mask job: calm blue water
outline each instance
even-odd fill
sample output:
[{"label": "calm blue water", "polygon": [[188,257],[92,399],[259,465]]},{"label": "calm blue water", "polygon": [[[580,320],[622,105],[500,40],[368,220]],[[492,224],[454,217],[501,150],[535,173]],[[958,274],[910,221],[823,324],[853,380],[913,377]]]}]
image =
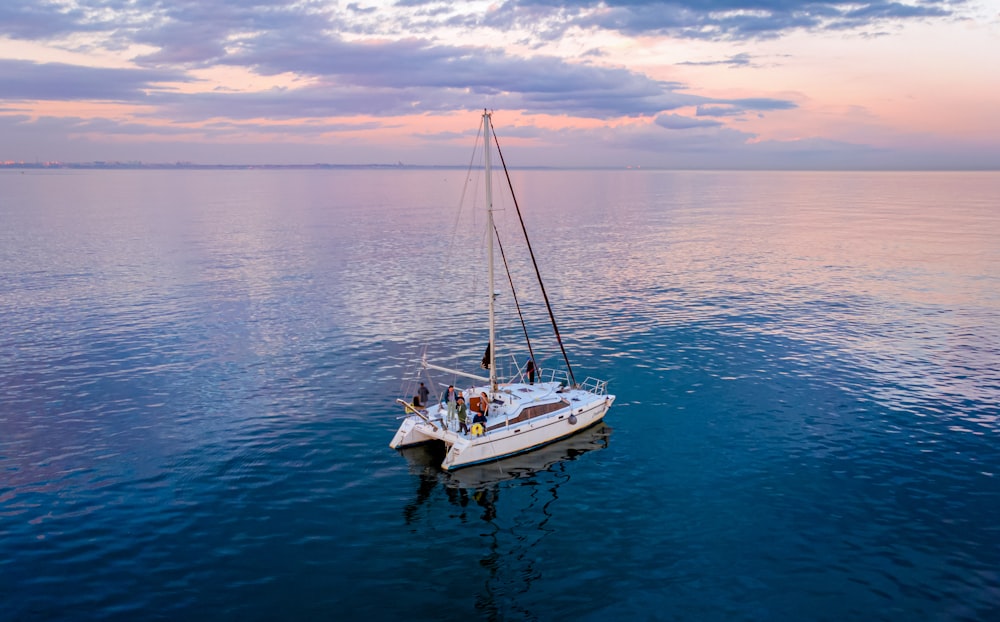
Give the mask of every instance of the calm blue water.
[{"label": "calm blue water", "polygon": [[493,472],[443,475],[425,450],[400,455],[388,449],[409,360],[429,340],[438,352],[477,358],[460,344],[483,342],[463,293],[479,284],[460,262],[442,288],[441,257],[464,253],[468,237],[454,232],[461,171],[8,171],[0,178],[0,620],[305,620],[309,619],[504,620],[986,620],[1000,608],[1000,173],[515,172],[520,199],[577,374],[607,377],[618,399],[603,427]]}]

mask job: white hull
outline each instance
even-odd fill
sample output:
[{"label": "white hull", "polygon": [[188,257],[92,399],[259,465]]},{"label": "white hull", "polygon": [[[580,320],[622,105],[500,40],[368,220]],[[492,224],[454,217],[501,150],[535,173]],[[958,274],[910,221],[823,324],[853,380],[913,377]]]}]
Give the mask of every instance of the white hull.
[{"label": "white hull", "polygon": [[[391,448],[398,449],[438,440],[446,445],[447,452],[441,467],[445,470],[453,470],[525,453],[580,432],[601,421],[615,399],[613,395],[601,395],[582,389],[560,389],[558,383],[542,383],[537,385],[515,384],[505,386],[502,391],[503,399],[492,405],[484,434],[480,436],[459,433],[457,422],[446,420],[446,409],[439,404],[426,409],[426,419],[417,415],[410,415],[405,418],[390,444]],[[526,409],[545,406],[556,409],[550,412],[524,419]],[[483,387],[466,390],[466,395],[477,395]]]}]

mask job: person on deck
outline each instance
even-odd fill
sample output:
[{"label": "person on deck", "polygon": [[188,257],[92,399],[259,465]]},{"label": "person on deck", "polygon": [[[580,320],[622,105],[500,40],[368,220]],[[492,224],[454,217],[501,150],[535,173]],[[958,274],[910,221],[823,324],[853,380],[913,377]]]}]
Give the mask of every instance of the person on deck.
[{"label": "person on deck", "polygon": [[473,424],[478,423],[482,425],[485,430],[486,423],[486,414],[483,412],[477,412],[473,419]]},{"label": "person on deck", "polygon": [[428,404],[429,393],[428,389],[423,382],[420,382],[417,394],[419,396],[421,405],[425,405]]},{"label": "person on deck", "polygon": [[526,371],[529,380],[529,384],[534,384],[535,375],[536,371],[535,366],[533,359],[529,358],[526,365]]},{"label": "person on deck", "polygon": [[468,409],[465,402],[464,397],[458,396],[457,401],[456,408],[459,425],[459,432],[465,434],[469,433],[469,428],[467,424],[468,413]]},{"label": "person on deck", "polygon": [[485,392],[481,392],[479,399],[479,407],[477,412],[483,414],[484,418],[488,412],[489,404],[489,399]]},{"label": "person on deck", "polygon": [[458,395],[453,385],[449,385],[446,391],[442,397],[442,404],[446,404],[447,408],[447,419],[452,420],[456,413],[457,399]]}]

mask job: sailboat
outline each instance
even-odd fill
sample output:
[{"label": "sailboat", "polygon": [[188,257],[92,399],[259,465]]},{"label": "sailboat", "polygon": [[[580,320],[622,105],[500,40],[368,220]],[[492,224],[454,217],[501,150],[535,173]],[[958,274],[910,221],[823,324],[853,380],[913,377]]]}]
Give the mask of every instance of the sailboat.
[{"label": "sailboat", "polygon": [[[478,465],[529,452],[576,434],[601,422],[615,400],[615,396],[607,393],[607,381],[589,377],[582,382],[577,382],[556,325],[555,318],[545,292],[516,199],[514,203],[557,341],[563,356],[565,368],[535,369],[532,357],[521,367],[514,361],[507,376],[498,373],[496,333],[495,245],[504,253],[494,221],[490,136],[492,136],[505,171],[506,167],[492,125],[491,113],[484,110],[482,120],[485,203],[487,216],[488,318],[489,341],[481,366],[490,372],[488,377],[431,363],[424,356],[420,363],[425,370],[434,370],[467,379],[471,386],[455,389],[455,403],[460,397],[468,407],[469,430],[462,430],[455,416],[456,405],[443,401],[433,404],[417,404],[398,399],[404,410],[403,420],[389,445],[395,450],[432,442],[444,443],[446,451],[441,467],[447,471]],[[474,413],[480,413],[485,421],[471,422]]]}]

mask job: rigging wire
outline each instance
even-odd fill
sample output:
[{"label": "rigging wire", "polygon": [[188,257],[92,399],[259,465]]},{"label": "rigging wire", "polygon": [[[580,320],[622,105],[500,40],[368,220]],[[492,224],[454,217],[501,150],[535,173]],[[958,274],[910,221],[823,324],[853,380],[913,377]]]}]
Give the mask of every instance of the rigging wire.
[{"label": "rigging wire", "polygon": [[490,129],[506,178],[511,197],[519,219],[529,253],[539,284],[556,338],[566,364],[569,377],[572,387],[577,385],[554,315],[540,272],[532,247],[529,240],[527,231],[519,205],[516,198],[510,176],[503,157],[499,142],[491,123],[489,129]]},{"label": "rigging wire", "polygon": [[534,361],[534,354],[524,318],[513,282],[509,266],[504,252],[499,233],[499,232],[494,224],[494,231],[501,256],[512,292],[513,298],[522,327],[526,341],[530,359]]},{"label": "rigging wire", "polygon": [[449,256],[454,244],[462,217],[462,208],[465,204],[465,198],[469,187],[469,183],[472,178],[472,172],[479,148],[479,138],[482,133],[482,121],[477,132],[469,162],[466,172],[458,207],[456,218],[453,226],[452,235],[449,241]]},{"label": "rigging wire", "polygon": [[[455,274],[455,266],[461,265],[461,262],[452,261],[456,253],[458,234],[461,227],[466,198],[469,193],[469,186],[474,177],[472,173],[480,147],[480,138],[482,127],[481,121],[480,129],[477,133],[467,167],[464,173],[464,180],[456,214],[446,246],[443,252],[444,261],[439,262],[438,277],[438,283],[451,283]],[[427,369],[418,370],[410,377],[407,373],[400,379],[399,394],[403,400],[409,403],[414,395],[419,381],[423,378],[434,399],[438,402],[443,391],[441,387],[448,386],[442,383],[438,386],[434,383]],[[423,342],[417,345],[420,360],[425,359],[432,337],[425,336]],[[450,384],[457,386],[457,376],[452,376]],[[475,217],[475,208],[470,211]]]},{"label": "rigging wire", "polygon": [[[479,133],[477,132],[473,147],[465,173],[463,185],[451,231],[439,273],[439,283],[451,283],[456,273],[456,267],[464,264],[460,261],[455,261],[456,255],[460,255],[461,251],[457,249],[458,234],[461,229],[466,202],[466,198],[469,193],[470,185],[475,178],[477,187],[479,178],[473,175],[474,168],[479,150],[479,142],[482,126],[481,121]],[[475,205],[473,202],[471,212],[474,223],[476,215]],[[478,277],[473,275],[473,288],[477,287]],[[474,198],[477,194],[475,187],[471,193]]]}]

